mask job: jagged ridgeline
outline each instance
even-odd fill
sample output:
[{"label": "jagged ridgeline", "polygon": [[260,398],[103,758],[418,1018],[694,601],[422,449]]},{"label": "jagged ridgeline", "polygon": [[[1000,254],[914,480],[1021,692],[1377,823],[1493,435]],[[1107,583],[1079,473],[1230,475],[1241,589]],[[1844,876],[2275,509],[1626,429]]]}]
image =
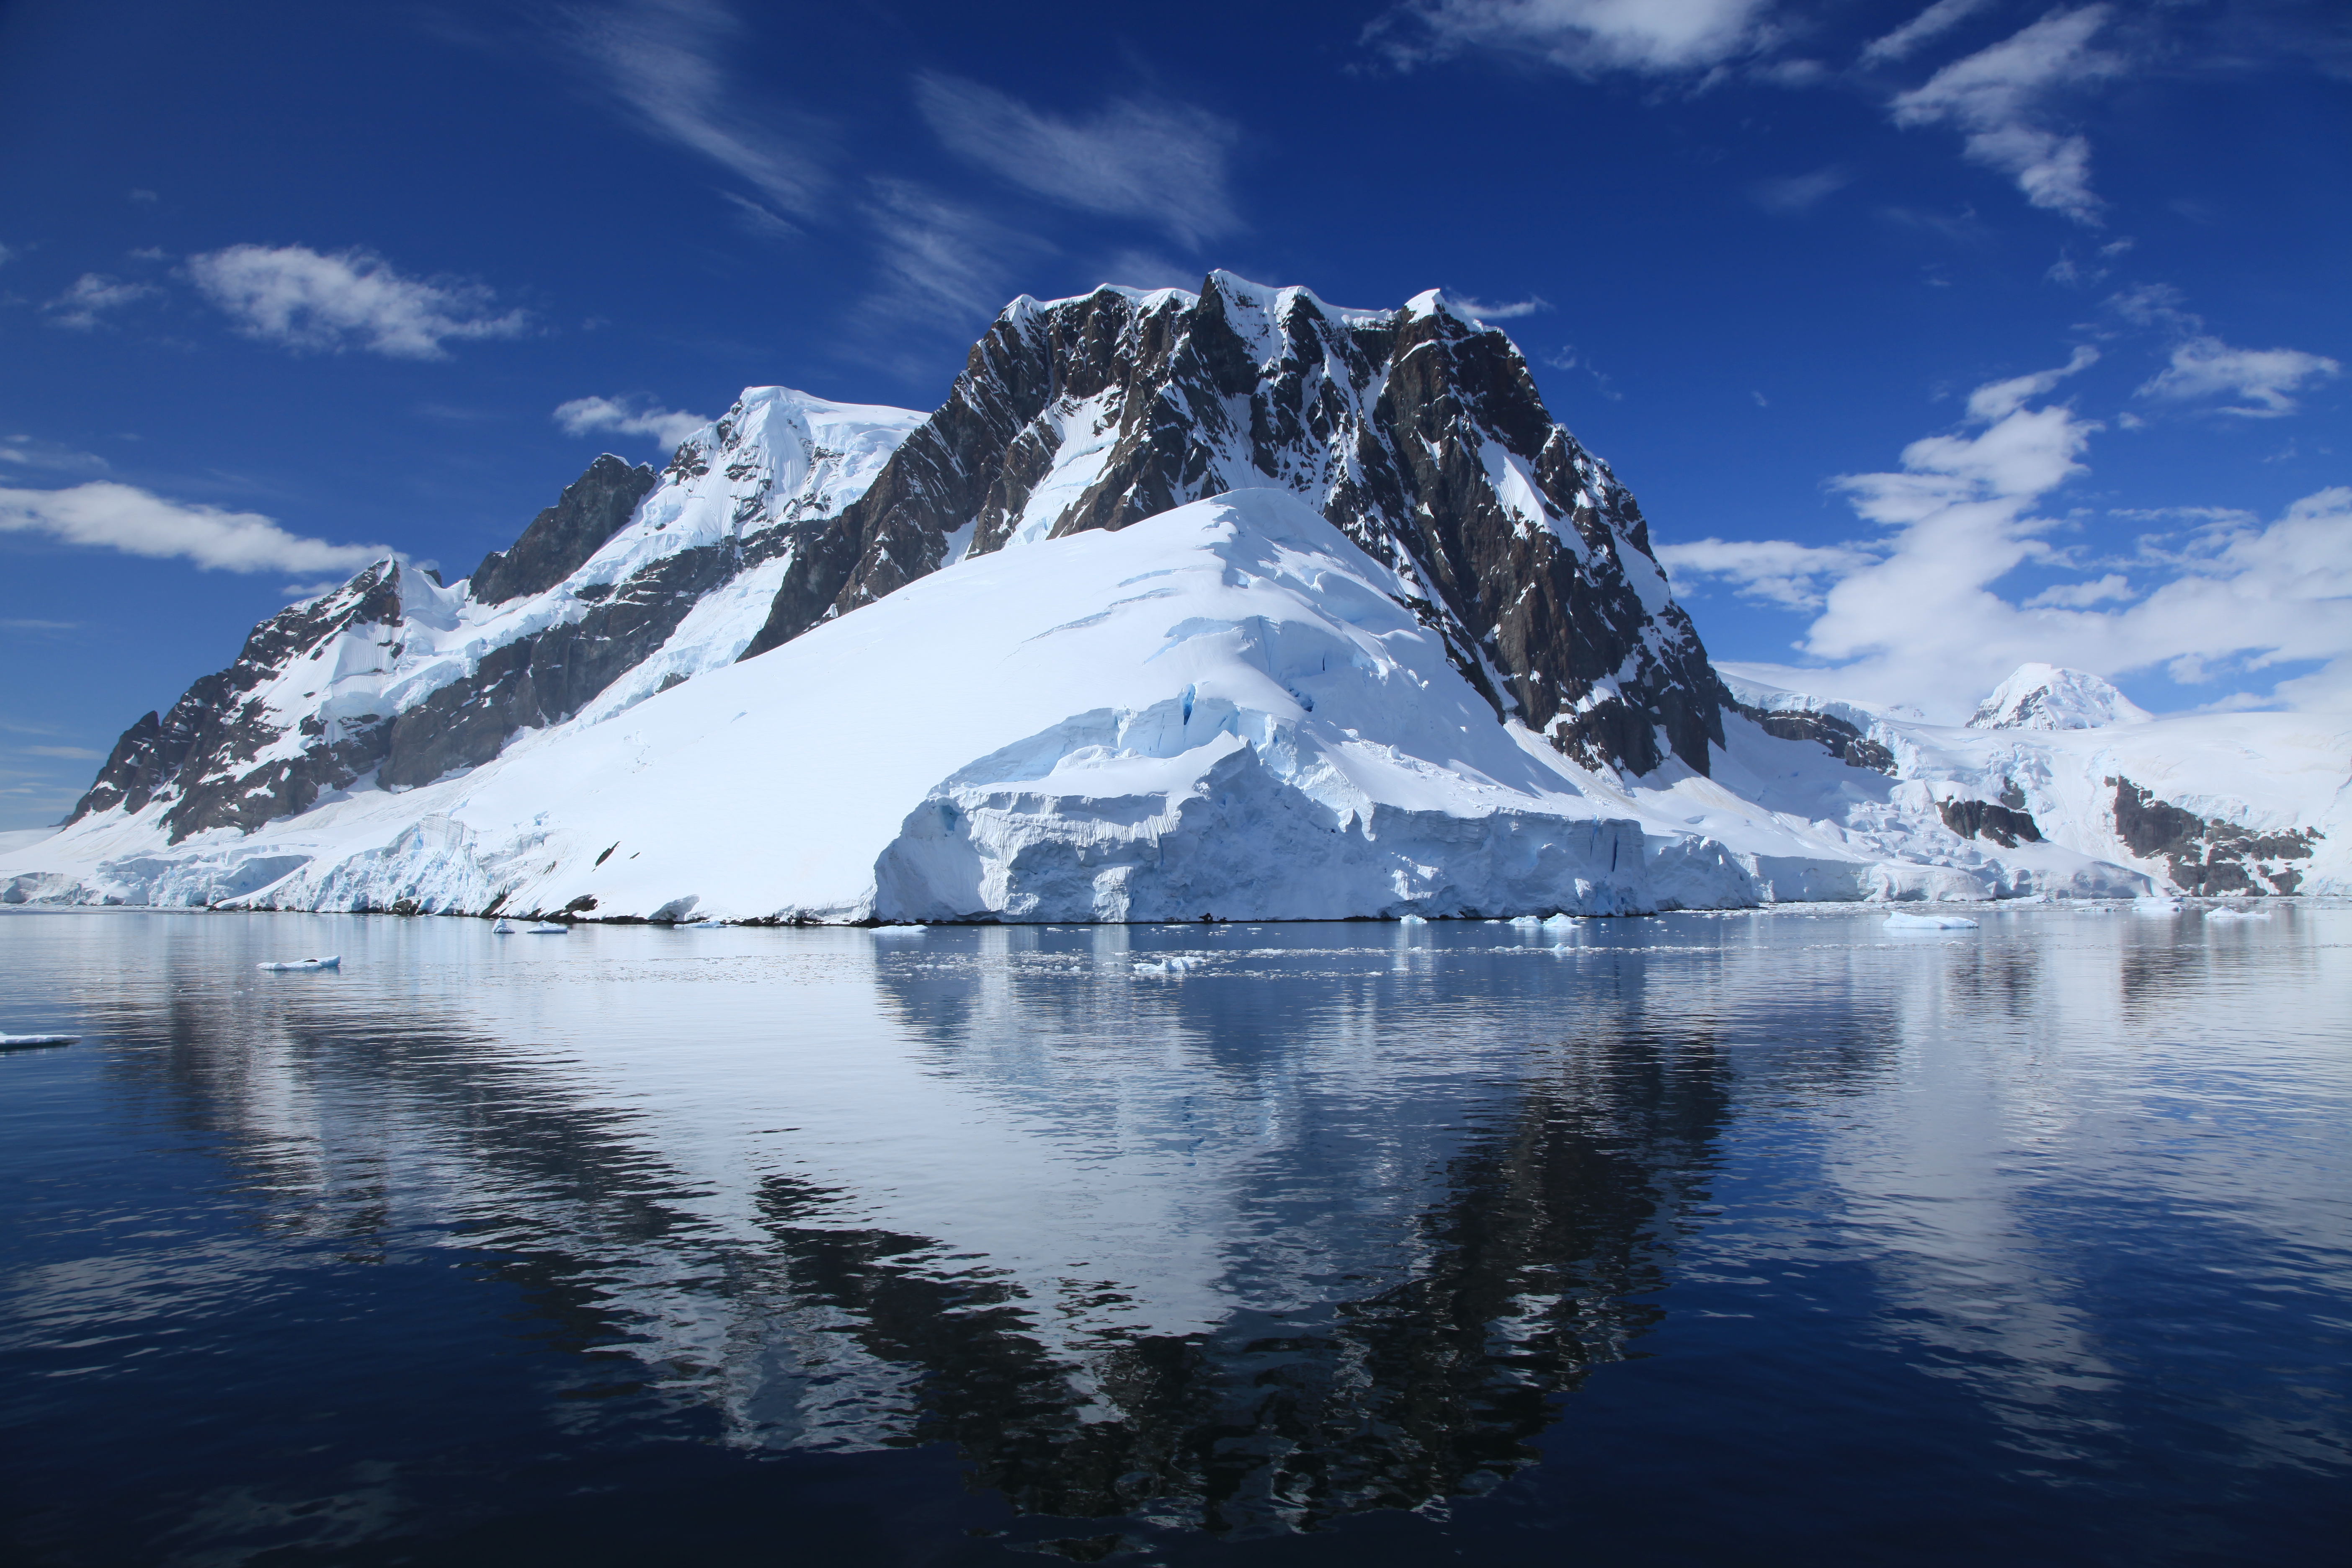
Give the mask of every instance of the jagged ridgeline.
[{"label": "jagged ridgeline", "polygon": [[719,665],[760,654],[957,560],[1092,529],[1113,529],[1229,489],[1281,488],[1301,495],[1398,578],[1406,605],[1477,692],[1580,763],[1647,774],[1672,755],[1706,773],[1727,700],[1687,616],[1670,596],[1633,497],[1546,411],[1523,357],[1507,337],[1425,294],[1393,311],[1339,310],[1301,289],[1270,289],[1213,272],[1198,293],[1113,289],[1049,304],[1016,300],[975,346],[945,403],[929,416],[759,388],[681,447],[664,472],[601,456],[515,542],[454,586],[389,560],[256,627],[234,666],[195,682],[168,713],[145,715],[124,734],[71,818],[159,805],[172,842],[213,827],[251,829],[366,784],[412,788],[490,760],[523,733],[629,704]]}]

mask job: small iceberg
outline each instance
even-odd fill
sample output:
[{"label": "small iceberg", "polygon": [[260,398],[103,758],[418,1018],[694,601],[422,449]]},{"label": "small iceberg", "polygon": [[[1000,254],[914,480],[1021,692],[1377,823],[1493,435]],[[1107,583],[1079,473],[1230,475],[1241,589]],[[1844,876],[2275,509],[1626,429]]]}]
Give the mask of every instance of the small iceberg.
[{"label": "small iceberg", "polygon": [[527,928],[524,934],[568,934],[568,926],[556,922],[541,921]]},{"label": "small iceberg", "polygon": [[872,929],[876,937],[921,937],[927,933],[928,927],[919,923],[908,923],[878,926]]},{"label": "small iceberg", "polygon": [[289,961],[259,963],[256,967],[262,972],[279,973],[312,972],[340,968],[340,955],[320,956]]},{"label": "small iceberg", "polygon": [[2143,914],[2169,914],[2181,912],[2183,908],[2181,900],[2177,897],[2150,896],[2135,899],[2133,906],[2135,911]]},{"label": "small iceberg", "polygon": [[2215,908],[2206,910],[2204,918],[2209,921],[2269,921],[2273,918],[2272,911],[2225,908]]},{"label": "small iceberg", "polygon": [[1206,961],[1203,957],[1178,954],[1158,961],[1135,963],[1132,967],[1135,973],[1142,974],[1180,975],[1203,966]]},{"label": "small iceberg", "polygon": [[513,934],[516,929],[508,919],[500,918],[491,929],[492,934],[503,935]]},{"label": "small iceberg", "polygon": [[725,929],[725,922],[715,919],[706,919],[688,923],[686,929],[693,930],[715,930]]},{"label": "small iceberg", "polygon": [[79,1036],[61,1034],[37,1034],[16,1035],[0,1034],[0,1050],[5,1050],[68,1046],[79,1040]]},{"label": "small iceberg", "polygon": [[1979,929],[1979,922],[1973,919],[1954,915],[1918,915],[1904,913],[1895,913],[1888,916],[1883,924],[1889,930],[1908,931]]},{"label": "small iceberg", "polygon": [[1426,917],[1413,913],[1408,913],[1400,917],[1398,924],[1408,926],[1426,926],[1429,922]]},{"label": "small iceberg", "polygon": [[1575,929],[1581,923],[1578,917],[1571,916],[1564,912],[1556,912],[1540,922],[1542,928],[1556,931],[1562,931]]}]

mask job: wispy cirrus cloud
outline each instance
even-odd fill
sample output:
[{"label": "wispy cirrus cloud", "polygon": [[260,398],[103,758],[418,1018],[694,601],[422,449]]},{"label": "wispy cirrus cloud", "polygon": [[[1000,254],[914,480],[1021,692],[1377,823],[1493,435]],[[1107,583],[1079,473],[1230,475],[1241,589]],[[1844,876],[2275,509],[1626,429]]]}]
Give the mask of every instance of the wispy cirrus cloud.
[{"label": "wispy cirrus cloud", "polygon": [[1401,68],[1479,50],[1520,56],[1587,76],[1614,69],[1653,74],[1699,71],[1762,49],[1775,38],[1769,0],[1407,0],[1369,26],[1363,40]]},{"label": "wispy cirrus cloud", "polygon": [[1890,109],[1899,125],[1952,125],[1965,132],[1964,156],[2010,175],[2031,204],[2092,226],[2099,222],[2103,205],[2091,189],[2089,142],[2079,133],[2063,133],[2049,125],[2051,99],[2062,89],[2118,75],[2124,68],[2122,57],[2090,47],[2111,17],[2110,6],[2103,4],[2053,12],[2003,40],[1940,68],[1922,86],[1896,95]]},{"label": "wispy cirrus cloud", "polygon": [[711,0],[635,0],[627,4],[562,10],[560,36],[639,124],[656,136],[709,158],[757,190],[762,204],[749,204],[770,223],[782,223],[778,212],[803,217],[820,216],[820,203],[833,184],[825,151],[831,129],[819,118],[772,103],[748,103],[734,90],[721,60],[743,26],[733,12]]},{"label": "wispy cirrus cloud", "polygon": [[1069,118],[1037,110],[995,89],[958,77],[928,71],[915,77],[914,90],[918,109],[948,151],[1020,188],[1082,212],[1129,218],[1160,228],[1187,247],[1232,232],[1240,226],[1229,194],[1227,164],[1240,132],[1233,122],[1199,107],[1150,97],[1115,100],[1089,115]]},{"label": "wispy cirrus cloud", "polygon": [[1554,309],[1550,302],[1539,296],[1532,295],[1520,300],[1498,302],[1487,301],[1445,289],[1444,296],[1449,303],[1482,322],[1489,322],[1527,318]]},{"label": "wispy cirrus cloud", "polygon": [[1864,45],[1858,60],[1864,68],[1903,60],[1929,42],[1994,4],[1996,0],[1937,0],[1903,25]]},{"label": "wispy cirrus cloud", "polygon": [[1850,173],[1833,164],[1804,174],[1757,181],[1748,187],[1748,197],[1765,211],[1780,215],[1792,215],[1808,211],[1836,192],[1853,182]]},{"label": "wispy cirrus cloud", "polygon": [[637,406],[635,399],[593,396],[569,400],[553,410],[553,419],[567,434],[578,437],[600,431],[649,437],[667,448],[676,447],[711,421],[698,415],[651,406]]},{"label": "wispy cirrus cloud", "polygon": [[201,293],[249,337],[297,350],[339,353],[352,347],[394,358],[445,359],[448,342],[516,337],[530,329],[529,316],[520,309],[496,313],[492,290],[477,283],[406,278],[381,258],[360,248],[326,255],[301,246],[267,247],[247,244],[189,258],[186,270]]},{"label": "wispy cirrus cloud", "polygon": [[111,550],[148,558],[189,560],[201,569],[248,573],[349,573],[395,552],[382,545],[338,544],[296,535],[265,515],[171,501],[144,489],[113,481],[95,481],[55,490],[0,488],[0,531],[42,535],[67,544]]},{"label": "wispy cirrus cloud", "polygon": [[45,317],[55,325],[82,331],[93,330],[107,314],[161,292],[152,283],[126,281],[103,274],[85,273],[60,295],[41,307]]},{"label": "wispy cirrus cloud", "polygon": [[961,331],[990,318],[1011,295],[1022,265],[1050,254],[1052,247],[1038,237],[1012,228],[975,208],[949,199],[912,181],[874,180],[860,209],[874,235],[880,287],[869,301],[870,310]]}]

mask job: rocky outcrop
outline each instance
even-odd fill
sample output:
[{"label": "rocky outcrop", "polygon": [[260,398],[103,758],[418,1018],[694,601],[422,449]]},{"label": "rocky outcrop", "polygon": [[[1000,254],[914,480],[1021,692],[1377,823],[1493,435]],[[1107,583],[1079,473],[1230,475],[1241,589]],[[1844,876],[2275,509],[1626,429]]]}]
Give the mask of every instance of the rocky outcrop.
[{"label": "rocky outcrop", "polygon": [[311,710],[290,719],[269,697],[289,678],[310,684],[310,696],[329,686],[354,655],[366,659],[401,619],[401,566],[389,559],[364,569],[336,592],[292,606],[256,626],[230,668],[197,679],[162,720],[147,714],[122,735],[91,788],[78,804],[68,822],[117,806],[136,813],[164,793],[174,796],[163,818],[173,842],[218,826],[244,828],[309,808],[324,791],[341,787],[375,764],[382,753],[382,716],[372,713],[343,718]]},{"label": "rocky outcrop", "polygon": [[1948,828],[1963,838],[1983,839],[2004,848],[2014,848],[2021,843],[2042,843],[2043,836],[2029,813],[2005,805],[1976,799],[1951,798],[1937,803],[1938,813]]},{"label": "rocky outcrop", "polygon": [[1237,489],[1280,488],[1298,492],[1397,577],[1400,601],[1444,638],[1453,663],[1494,704],[1584,763],[1647,773],[1671,755],[1705,773],[1726,700],[1688,618],[1671,598],[1633,497],[1549,414],[1515,345],[1430,294],[1392,311],[1338,311],[1302,289],[1268,289],[1213,272],[1199,294],[1110,289],[1049,305],[1016,300],[974,348],[947,402],[907,439],[863,498],[802,546],[747,657],[767,650],[959,558],[1091,529],[1117,529],[1184,502]]},{"label": "rocky outcrop", "polygon": [[637,505],[657,482],[655,471],[646,465],[633,467],[618,457],[607,453],[597,458],[583,474],[562,491],[557,504],[541,511],[507,552],[488,552],[470,578],[470,595],[479,604],[495,605],[545,592],[571,575],[628,521]]},{"label": "rocky outcrop", "polygon": [[2310,859],[2323,835],[2310,827],[2259,833],[2222,819],[2207,817],[2156,797],[2151,791],[2122,776],[2111,776],[2105,782],[2115,789],[2114,812],[2116,835],[2136,856],[2163,862],[2173,886],[2184,892],[2201,895],[2294,893],[2303,882],[2302,870],[2287,862]]},{"label": "rocky outcrop", "polygon": [[1772,709],[1737,703],[1737,710],[1770,735],[1780,739],[1816,743],[1849,765],[1891,774],[1895,772],[1895,758],[1887,747],[1868,738],[1858,726],[1835,715],[1811,709]]}]

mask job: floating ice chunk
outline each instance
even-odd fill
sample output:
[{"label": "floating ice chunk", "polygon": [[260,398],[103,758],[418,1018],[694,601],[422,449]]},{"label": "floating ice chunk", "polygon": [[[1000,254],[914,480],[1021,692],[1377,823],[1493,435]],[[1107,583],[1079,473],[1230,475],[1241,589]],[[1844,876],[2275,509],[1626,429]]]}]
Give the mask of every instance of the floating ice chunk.
[{"label": "floating ice chunk", "polygon": [[686,930],[712,930],[724,929],[726,922],[713,919],[707,919],[688,923]]},{"label": "floating ice chunk", "polygon": [[340,954],[290,961],[261,963],[256,968],[265,972],[312,972],[340,968]]},{"label": "floating ice chunk", "polygon": [[873,929],[873,934],[878,938],[884,937],[901,938],[925,936],[929,927],[919,923],[881,925]]},{"label": "floating ice chunk", "polygon": [[1889,930],[1910,931],[1978,929],[1979,923],[1973,919],[1954,915],[1917,915],[1904,913],[1895,913],[1888,916],[1883,924]]},{"label": "floating ice chunk", "polygon": [[15,1035],[0,1034],[0,1049],[8,1049],[65,1046],[77,1042],[80,1037],[62,1034],[37,1034]]},{"label": "floating ice chunk", "polygon": [[1556,912],[1540,922],[1543,928],[1554,931],[1565,931],[1576,929],[1581,922],[1578,918],[1563,912]]},{"label": "floating ice chunk", "polygon": [[1134,972],[1139,974],[1180,975],[1203,966],[1205,960],[1199,956],[1176,954],[1159,961],[1136,963],[1132,965]]},{"label": "floating ice chunk", "polygon": [[492,934],[501,935],[513,934],[517,929],[507,920],[501,917],[491,929]]},{"label": "floating ice chunk", "polygon": [[2204,917],[2208,921],[2267,921],[2273,918],[2270,910],[2242,910],[2227,908],[2214,908],[2207,910]]},{"label": "floating ice chunk", "polygon": [[540,921],[526,929],[525,934],[568,934],[569,928],[562,923],[548,921]]},{"label": "floating ice chunk", "polygon": [[1408,926],[1426,926],[1429,922],[1427,918],[1412,912],[1400,917],[1398,924]]},{"label": "floating ice chunk", "polygon": [[1536,929],[1540,928],[1544,922],[1536,917],[1523,915],[1510,920],[1508,923],[1515,928]]},{"label": "floating ice chunk", "polygon": [[2166,914],[2181,912],[2183,906],[2179,898],[2158,896],[2137,898],[2133,906],[2137,912],[2144,914]]}]

